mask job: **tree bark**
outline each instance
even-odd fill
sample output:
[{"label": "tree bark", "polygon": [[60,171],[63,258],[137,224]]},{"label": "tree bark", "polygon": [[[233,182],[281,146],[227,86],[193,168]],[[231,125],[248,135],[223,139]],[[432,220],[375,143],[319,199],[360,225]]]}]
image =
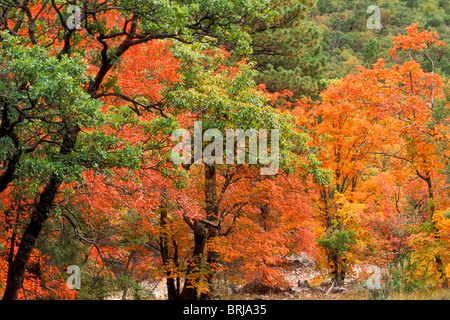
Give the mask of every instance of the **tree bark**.
[{"label": "tree bark", "polygon": [[20,147],[20,143],[18,135],[13,131],[16,125],[23,121],[24,116],[20,116],[15,122],[17,124],[12,124],[9,118],[8,109],[8,105],[4,103],[1,117],[0,134],[0,138],[9,137],[12,141],[14,145],[15,150],[11,158],[6,161],[6,168],[0,176],[0,193],[2,193],[14,179],[14,174],[22,154]]},{"label": "tree bark", "polygon": [[[164,198],[161,204],[159,209],[160,215],[160,228],[161,226],[159,242],[161,258],[163,263],[165,267],[166,278],[167,284],[167,292],[169,300],[180,300],[179,289],[179,278],[177,278],[178,282],[176,284],[172,269],[170,267],[169,241],[169,237],[167,227],[167,218],[168,214],[166,206],[165,199],[166,194],[163,190]],[[176,243],[173,242],[175,251],[173,260],[175,264],[177,264],[178,254],[177,250]]]},{"label": "tree bark", "polygon": [[12,232],[10,244],[10,249],[8,257],[8,273],[10,273],[12,268],[12,265],[14,257],[14,250],[16,241],[17,231],[17,227],[19,223],[22,210],[21,201],[21,199],[19,198],[15,209],[16,213],[16,215],[14,223],[12,227]]},{"label": "tree bark", "polygon": [[[125,282],[124,284],[124,288],[122,294],[122,300],[127,300],[127,296],[129,287],[129,282],[127,281],[132,281],[134,273],[135,268],[137,263],[136,251],[132,250],[130,253],[128,260],[123,272],[123,278]],[[129,275],[127,275],[127,273],[131,260],[132,262],[133,260],[131,269]]]},{"label": "tree bark", "polygon": [[197,284],[200,279],[198,273],[196,276],[195,272],[198,272],[198,266],[201,264],[205,249],[207,237],[206,231],[202,224],[198,221],[194,221],[190,226],[194,232],[194,248],[192,257],[188,263],[187,266],[185,281],[180,297],[181,300],[197,300]]},{"label": "tree bark", "polygon": [[[17,300],[20,289],[22,285],[25,272],[28,261],[37,239],[49,216],[49,213],[63,179],[55,174],[52,174],[42,192],[32,211],[30,220],[22,236],[18,251],[11,265],[7,278],[7,282],[3,298],[3,300]],[[60,151],[60,155],[67,155],[73,151],[80,129],[77,127],[68,127],[65,133]]]},{"label": "tree bark", "polygon": [[21,152],[17,151],[13,156],[7,163],[6,169],[0,177],[0,193],[2,193],[14,179],[14,175],[17,166],[21,157]]},{"label": "tree bark", "polygon": [[[216,168],[214,165],[210,165],[206,164],[205,167],[205,189],[206,217],[207,221],[217,224],[219,219],[218,214],[219,214],[217,189],[216,172]],[[215,263],[216,265],[218,258],[218,253],[212,250],[208,250],[206,262],[207,262],[207,271],[206,280],[208,284],[209,291],[201,294],[201,300],[207,300],[211,299],[213,291],[212,282],[214,279],[214,272],[213,268]],[[207,239],[209,240],[213,239],[218,236],[218,229],[210,225],[207,225]]]}]

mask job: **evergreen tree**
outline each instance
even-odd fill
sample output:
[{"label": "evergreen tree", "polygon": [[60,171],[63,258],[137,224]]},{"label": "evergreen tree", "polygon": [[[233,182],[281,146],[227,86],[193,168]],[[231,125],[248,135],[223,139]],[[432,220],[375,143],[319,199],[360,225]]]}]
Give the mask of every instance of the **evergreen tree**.
[{"label": "evergreen tree", "polygon": [[312,2],[308,0],[277,0],[271,2],[271,6],[278,14],[276,21],[269,25],[255,28],[251,34],[252,38],[253,53],[252,58],[256,63],[256,68],[258,72],[256,79],[259,83],[264,83],[270,92],[286,90],[292,91],[294,99],[306,96],[314,96],[324,89],[325,85],[322,75],[326,61],[322,45],[322,35],[316,24],[308,18],[307,13],[311,10]]}]

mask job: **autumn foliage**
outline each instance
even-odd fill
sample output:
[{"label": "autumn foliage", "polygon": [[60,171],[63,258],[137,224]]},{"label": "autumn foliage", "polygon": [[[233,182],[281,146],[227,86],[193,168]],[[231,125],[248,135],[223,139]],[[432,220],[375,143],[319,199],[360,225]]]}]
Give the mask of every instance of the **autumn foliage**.
[{"label": "autumn foliage", "polygon": [[[0,130],[0,155],[3,189],[0,194],[0,294],[5,292],[12,266],[29,223],[39,215],[38,210],[50,185],[57,186],[44,224],[28,258],[16,299],[105,299],[115,295],[125,299],[132,293],[135,298],[152,298],[141,286],[142,282],[165,278],[168,299],[212,298],[219,284],[230,282],[241,285],[256,281],[273,288],[286,286],[285,257],[305,252],[317,261],[316,269],[341,286],[360,266],[375,265],[388,269],[409,259],[415,267],[412,279],[426,278],[426,287],[447,287],[450,274],[450,210],[448,182],[448,162],[449,82],[437,73],[425,71],[413,56],[422,54],[430,59],[427,49],[445,47],[436,32],[420,31],[416,23],[406,29],[407,34],[394,37],[390,62],[381,58],[369,68],[362,67],[321,92],[319,99],[293,100],[291,92],[268,92],[265,85],[255,82],[254,64],[249,58],[241,59],[246,49],[229,43],[236,37],[221,23],[201,27],[201,12],[188,6],[168,18],[165,8],[155,8],[160,20],[144,20],[145,12],[133,13],[134,6],[121,12],[98,5],[98,12],[84,17],[80,32],[70,31],[59,21],[62,7],[35,0],[25,12],[36,18],[28,21],[28,27],[15,20],[0,36],[0,53],[15,48],[46,48],[45,54],[59,64],[66,55],[85,70],[66,75],[68,84],[84,77],[77,87],[97,103],[71,113],[54,105],[67,103],[68,110],[72,98],[49,98],[32,91],[40,70],[32,70],[17,92],[0,96],[5,111]],[[280,172],[273,176],[261,176],[261,164],[214,164],[200,163],[176,166],[169,157],[176,142],[171,140],[172,131],[181,127],[193,132],[194,121],[203,121],[205,129],[276,128],[282,131]],[[70,265],[81,265],[84,290],[76,291],[67,289],[65,269]],[[187,35],[172,28],[170,18],[188,21]],[[0,67],[15,69],[8,64],[21,55],[1,55]],[[66,141],[72,127],[78,127],[75,145],[67,148]],[[21,77],[0,72],[0,82],[21,81]],[[397,55],[409,53],[410,58],[396,65]],[[262,23],[264,11],[260,7],[254,23]],[[10,131],[15,116],[23,127]],[[199,1],[198,8],[211,9],[207,2]],[[8,170],[15,170],[12,178],[8,178]],[[189,19],[188,10],[195,10]]]}]

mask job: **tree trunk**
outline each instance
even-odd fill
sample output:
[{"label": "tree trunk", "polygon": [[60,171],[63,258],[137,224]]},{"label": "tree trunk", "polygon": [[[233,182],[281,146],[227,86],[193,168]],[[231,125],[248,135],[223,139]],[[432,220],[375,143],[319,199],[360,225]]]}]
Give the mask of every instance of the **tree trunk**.
[{"label": "tree trunk", "polygon": [[[18,251],[11,265],[7,278],[7,282],[3,298],[3,300],[16,300],[20,289],[22,285],[25,272],[28,261],[37,239],[48,218],[50,210],[53,205],[53,203],[63,179],[55,174],[52,174],[42,192],[32,211],[30,220],[22,236]],[[62,155],[67,155],[73,150],[80,131],[79,127],[70,127],[66,129],[60,153]]]},{"label": "tree trunk", "polygon": [[[130,253],[127,263],[124,269],[123,276],[124,281],[125,281],[121,299],[123,300],[127,300],[127,296],[129,287],[129,282],[132,281],[133,275],[134,275],[134,271],[137,263],[136,252],[137,251],[133,250]],[[129,275],[127,275],[128,268],[131,261],[133,261],[131,269]]]},{"label": "tree trunk", "polygon": [[178,300],[180,299],[179,294],[178,290],[177,292],[177,287],[175,281],[175,279],[171,276],[168,275],[167,280],[166,278],[167,284],[168,301],[169,300]]},{"label": "tree trunk", "polygon": [[[0,138],[8,137],[12,140],[15,149],[14,153],[10,159],[6,160],[6,168],[0,176],[0,193],[7,189],[8,185],[13,181],[15,172],[18,164],[23,152],[21,150],[21,144],[18,135],[14,131],[14,124],[12,127],[11,125],[8,113],[8,105],[4,104],[1,118],[0,133]],[[23,120],[23,116],[20,116],[18,120]]]},{"label": "tree trunk", "polygon": [[[179,270],[179,254],[178,243],[174,240],[176,239],[172,239],[172,243],[174,248],[173,262],[176,269]],[[181,286],[180,283],[181,283],[179,274],[178,276],[177,274],[176,279],[174,279],[174,284],[175,288],[174,290],[174,294],[179,301],[180,297],[180,290]]]},{"label": "tree trunk", "polygon": [[331,272],[332,278],[332,279],[335,283],[337,286],[341,286],[344,284],[345,278],[345,274],[346,276],[344,269],[345,261],[341,262],[337,254],[335,253],[329,253],[330,257],[329,261],[331,262],[330,265],[331,266],[333,271]]},{"label": "tree trunk", "polygon": [[[167,216],[168,214],[165,202],[166,191],[163,191],[164,197],[161,204],[159,209],[160,215],[160,227],[161,227],[159,240],[160,252],[163,264],[164,263],[167,282],[167,292],[169,300],[179,300],[179,286],[176,285],[174,276],[173,275],[173,270],[169,267],[170,263],[169,250],[169,238],[167,230]],[[174,263],[177,259],[177,249],[178,248],[174,247],[175,250]]]},{"label": "tree trunk", "polygon": [[[435,212],[434,195],[430,172],[428,172],[424,175],[420,174],[419,170],[416,170],[417,175],[426,182],[428,190],[428,200],[429,204],[430,218],[432,222],[433,227],[434,237],[437,242],[440,242],[440,237],[436,226],[433,220],[433,217]],[[441,278],[443,288],[449,289],[449,280],[447,276],[446,277],[445,267],[439,253],[438,252],[435,256],[436,267],[440,275],[440,280]]]},{"label": "tree trunk", "polygon": [[0,193],[7,189],[8,185],[13,181],[15,171],[19,161],[21,157],[21,152],[17,151],[13,156],[7,163],[6,169],[2,175],[0,177]]},{"label": "tree trunk", "polygon": [[2,300],[16,300],[18,296],[19,290],[22,285],[25,271],[27,264],[35,243],[48,217],[49,212],[62,180],[53,176],[47,184],[41,195],[39,202],[35,206],[31,215],[31,219],[25,230],[20,243],[18,251],[12,263],[8,273],[6,289]]},{"label": "tree trunk", "polygon": [[197,300],[197,291],[196,286],[200,279],[200,275],[198,273],[198,266],[201,264],[205,249],[207,237],[206,230],[200,222],[196,221],[191,226],[194,232],[194,248],[192,257],[187,264],[188,266],[186,272],[185,282],[180,297],[181,300]]},{"label": "tree trunk", "polygon": [[10,248],[8,258],[8,273],[11,272],[13,260],[14,258],[14,252],[16,240],[17,233],[17,229],[20,219],[22,211],[21,199],[20,197],[17,201],[15,208],[11,208],[12,211],[13,209],[16,213],[14,224],[11,226],[12,230],[11,238],[10,243]]},{"label": "tree trunk", "polygon": [[[206,217],[207,221],[217,224],[218,222],[218,202],[217,191],[216,172],[216,168],[214,165],[210,165],[206,164],[205,167],[205,189]],[[217,263],[218,257],[217,252],[208,249],[207,258],[207,271],[206,280],[208,284],[209,291],[201,294],[201,300],[208,300],[211,298],[213,291],[212,283],[214,279],[214,264]],[[207,239],[209,240],[213,239],[218,236],[218,229],[210,225],[207,225]]]}]

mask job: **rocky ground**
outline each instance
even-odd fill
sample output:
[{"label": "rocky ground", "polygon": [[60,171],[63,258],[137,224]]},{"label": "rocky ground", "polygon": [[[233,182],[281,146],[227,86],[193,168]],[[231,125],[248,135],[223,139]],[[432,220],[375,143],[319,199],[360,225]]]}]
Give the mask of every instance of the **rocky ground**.
[{"label": "rocky ground", "polygon": [[249,288],[245,285],[237,294],[230,297],[236,299],[279,299],[283,300],[326,299],[365,299],[367,292],[363,292],[360,277],[362,271],[361,268],[356,268],[353,275],[348,276],[345,282],[344,286],[337,286],[329,281],[322,281],[319,285],[315,285],[315,279],[321,277],[321,273],[317,270],[315,261],[304,253],[299,254],[301,255],[289,257],[285,263],[289,271],[287,272],[286,279],[289,284],[287,288],[279,289],[270,288],[253,284]]},{"label": "rocky ground", "polygon": [[[348,277],[343,287],[338,287],[327,281],[322,282],[319,286],[313,286],[314,279],[320,276],[320,272],[316,268],[316,264],[314,260],[304,253],[287,258],[285,262],[288,271],[286,277],[288,284],[287,288],[270,288],[257,283],[251,283],[242,287],[232,285],[218,296],[222,299],[338,299],[353,298],[360,284],[356,279],[359,275],[361,269],[356,269],[356,275]],[[155,299],[166,299],[166,280],[163,278],[156,281],[148,282],[143,282],[141,285],[152,292]]]},{"label": "rocky ground", "polygon": [[[367,289],[367,279],[371,266],[354,268],[353,272],[347,276],[343,286],[337,286],[323,278],[323,277],[317,269],[315,261],[303,253],[299,255],[287,258],[285,262],[285,266],[288,270],[286,276],[287,286],[283,288],[277,288],[265,286],[260,283],[253,282],[244,286],[230,285],[218,285],[217,299],[228,300],[364,300],[378,298],[374,296],[372,292]],[[450,291],[442,289],[440,290],[433,289],[425,292],[416,292],[412,294],[394,294],[389,296],[389,299],[398,300],[410,299],[421,300],[450,300]],[[167,299],[166,292],[166,284],[165,277],[154,281],[145,281],[141,283],[141,287],[149,294],[143,299],[154,299],[163,300]],[[111,300],[121,299],[123,294],[119,293],[110,297]],[[134,299],[129,289],[129,294],[126,299]],[[317,281],[318,278],[324,281]]]},{"label": "rocky ground", "polygon": [[[301,254],[287,258],[284,262],[287,273],[285,278],[288,284],[285,288],[276,288],[265,286],[259,283],[250,283],[244,286],[230,285],[226,288],[221,288],[220,292],[217,297],[219,299],[231,299],[235,300],[256,299],[281,299],[285,300],[308,299],[359,299],[368,294],[360,290],[362,287],[361,283],[358,279],[362,271],[361,268],[357,268],[353,274],[348,276],[343,287],[336,286],[328,281],[323,281],[317,286],[315,279],[321,276],[320,272],[316,269],[316,262],[303,252]],[[163,300],[167,299],[166,290],[166,280],[165,277],[151,281],[144,281],[139,285],[151,295],[147,297],[159,300]],[[120,293],[110,296],[111,300],[121,299],[123,294]],[[133,299],[130,291],[128,299]]]}]

